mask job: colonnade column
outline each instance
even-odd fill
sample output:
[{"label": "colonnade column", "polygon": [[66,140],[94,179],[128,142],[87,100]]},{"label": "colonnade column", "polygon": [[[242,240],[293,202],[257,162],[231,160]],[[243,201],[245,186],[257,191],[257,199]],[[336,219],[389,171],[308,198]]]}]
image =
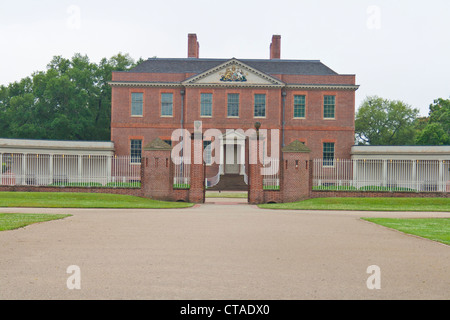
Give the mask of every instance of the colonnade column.
[{"label": "colonnade column", "polygon": [[49,184],[52,184],[53,182],[53,156],[55,155],[51,154],[49,156]]}]

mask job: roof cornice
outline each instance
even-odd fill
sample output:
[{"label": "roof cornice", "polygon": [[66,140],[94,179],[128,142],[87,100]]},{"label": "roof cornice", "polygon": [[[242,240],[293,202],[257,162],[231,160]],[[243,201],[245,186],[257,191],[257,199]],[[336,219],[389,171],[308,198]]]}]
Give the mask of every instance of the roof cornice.
[{"label": "roof cornice", "polygon": [[287,84],[285,89],[294,89],[315,90],[347,90],[354,91],[358,90],[360,86],[359,85],[337,84]]},{"label": "roof cornice", "polygon": [[111,86],[118,87],[175,87],[175,88],[179,87],[183,87],[182,83],[180,82],[153,82],[133,81],[111,81],[107,83]]},{"label": "roof cornice", "polygon": [[112,81],[107,83],[114,87],[169,87],[173,88],[192,87],[203,87],[212,88],[219,87],[242,88],[283,88],[290,89],[313,90],[341,90],[356,91],[361,86],[357,85],[325,84],[254,84],[237,83],[217,84],[194,83],[178,82],[146,82],[124,81]]},{"label": "roof cornice", "polygon": [[189,87],[195,87],[216,88],[225,88],[223,87],[230,88],[281,88],[285,87],[285,85],[275,84],[251,84],[237,83],[217,84],[219,83],[211,84],[199,83],[198,85],[197,83],[189,84],[186,83],[182,85],[188,88]]}]

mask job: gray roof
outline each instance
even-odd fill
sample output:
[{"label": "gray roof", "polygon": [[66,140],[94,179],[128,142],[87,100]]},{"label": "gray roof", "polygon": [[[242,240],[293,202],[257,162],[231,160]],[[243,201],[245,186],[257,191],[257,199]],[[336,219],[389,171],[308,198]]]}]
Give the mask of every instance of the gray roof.
[{"label": "gray roof", "polygon": [[[199,74],[226,62],[231,59],[214,59],[180,58],[150,58],[129,71],[136,73],[190,73]],[[322,63],[318,60],[284,60],[278,59],[274,60],[264,59],[238,59],[239,61],[251,67],[268,74],[282,74],[305,75],[337,75],[337,73]]]},{"label": "gray roof", "polygon": [[64,154],[69,155],[77,154],[75,155],[89,154],[93,155],[97,154],[110,155],[114,155],[114,143],[110,141],[75,141],[53,140],[22,139],[0,138],[0,153],[20,153],[43,154]]}]

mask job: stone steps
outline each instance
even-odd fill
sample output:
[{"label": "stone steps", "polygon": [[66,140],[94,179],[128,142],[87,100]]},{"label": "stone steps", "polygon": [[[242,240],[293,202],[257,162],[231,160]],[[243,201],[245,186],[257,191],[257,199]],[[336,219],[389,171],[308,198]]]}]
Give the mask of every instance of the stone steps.
[{"label": "stone steps", "polygon": [[224,174],[226,175],[221,175],[219,183],[213,187],[206,189],[209,191],[245,191],[249,190],[247,185],[244,181],[244,177],[243,175],[235,174]]}]

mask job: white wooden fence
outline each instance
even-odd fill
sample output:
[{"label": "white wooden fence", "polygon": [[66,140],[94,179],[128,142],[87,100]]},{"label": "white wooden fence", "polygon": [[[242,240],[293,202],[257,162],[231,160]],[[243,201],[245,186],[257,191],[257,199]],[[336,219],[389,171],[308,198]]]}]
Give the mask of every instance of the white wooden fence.
[{"label": "white wooden fence", "polygon": [[335,159],[324,164],[322,159],[315,159],[313,162],[313,189],[318,190],[354,190],[377,191],[402,191],[425,192],[450,192],[450,160],[390,160],[372,159],[368,160],[352,159]]},{"label": "white wooden fence", "polygon": [[103,187],[140,187],[141,173],[141,163],[136,161],[129,156],[68,155],[30,154],[0,154],[0,163],[2,163],[2,169],[0,173],[0,181],[1,185],[21,185],[44,186],[80,186]]}]

